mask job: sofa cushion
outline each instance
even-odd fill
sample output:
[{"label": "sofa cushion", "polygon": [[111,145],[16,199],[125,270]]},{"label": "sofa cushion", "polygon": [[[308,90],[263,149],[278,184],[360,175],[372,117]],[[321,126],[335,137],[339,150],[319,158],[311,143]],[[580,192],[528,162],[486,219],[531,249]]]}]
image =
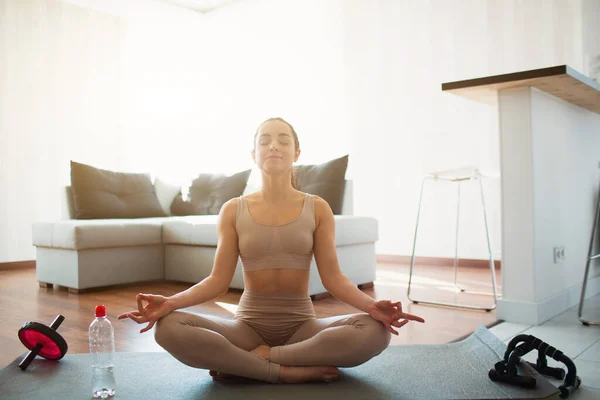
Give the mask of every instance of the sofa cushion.
[{"label": "sofa cushion", "polygon": [[348,155],[316,165],[300,165],[295,167],[297,190],[319,196],[324,199],[329,205],[335,215],[341,214],[344,197],[345,176],[348,163]]},{"label": "sofa cushion", "polygon": [[217,246],[217,231],[216,226],[219,215],[203,215],[199,216],[193,216],[173,217],[163,223],[163,237],[162,239],[164,244],[181,244],[190,245],[213,246]]},{"label": "sofa cushion", "polygon": [[[165,221],[163,225],[163,243],[168,244],[175,244],[209,246],[217,246],[217,238],[216,225],[218,216],[188,216],[184,217],[171,218]],[[335,231],[335,238],[336,246],[340,246],[374,242],[378,240],[378,226],[376,218],[358,216],[336,215],[334,217],[336,226]]]},{"label": "sofa cushion", "polygon": [[92,166],[71,161],[71,184],[72,196],[75,214],[75,218],[80,219],[136,218],[155,217],[165,216],[158,199],[149,174],[141,173],[129,173],[117,172],[96,168]]},{"label": "sofa cushion", "polygon": [[168,218],[135,219],[75,220],[64,220],[52,222],[38,222],[33,225],[33,246],[80,250],[86,249],[152,245],[162,244],[162,225]]},{"label": "sofa cushion", "polygon": [[181,216],[192,215],[217,215],[222,207],[228,200],[242,195],[246,186],[251,170],[251,169],[228,176],[221,174],[201,174],[194,180],[188,189],[188,193],[180,193],[173,201],[171,208],[172,214]]},{"label": "sofa cushion", "polygon": [[335,242],[336,246],[342,246],[366,243],[372,243],[378,241],[378,220],[372,217],[345,215],[334,215],[335,225]]}]

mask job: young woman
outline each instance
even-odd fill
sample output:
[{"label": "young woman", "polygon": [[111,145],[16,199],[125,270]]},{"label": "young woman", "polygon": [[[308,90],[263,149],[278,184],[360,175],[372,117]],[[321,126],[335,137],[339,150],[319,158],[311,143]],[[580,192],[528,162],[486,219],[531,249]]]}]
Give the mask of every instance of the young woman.
[{"label": "young woman", "polygon": [[[425,322],[419,316],[403,313],[401,303],[388,300],[376,301],[358,289],[340,270],[336,254],[334,216],[327,202],[318,197],[295,190],[293,166],[300,154],[299,138],[292,126],[281,118],[271,118],[260,125],[255,135],[252,156],[262,174],[262,186],[258,192],[228,201],[221,209],[217,226],[218,242],[213,268],[210,276],[188,289],[169,297],[147,294],[137,294],[137,310],[120,315],[118,319],[129,318],[139,323],[148,323],[140,332],[149,331],[156,323],[155,340],[167,351],[186,365],[209,370],[214,380],[223,380],[237,376],[277,383],[294,383],[312,381],[330,381],[338,376],[338,367],[351,367],[359,365],[379,354],[388,346],[392,334],[399,334],[396,330],[410,321]],[[175,310],[211,301],[227,291],[239,257],[242,261],[245,287],[233,320]],[[324,287],[339,300],[358,309],[361,313],[317,319],[308,291],[309,271],[313,255]]]}]

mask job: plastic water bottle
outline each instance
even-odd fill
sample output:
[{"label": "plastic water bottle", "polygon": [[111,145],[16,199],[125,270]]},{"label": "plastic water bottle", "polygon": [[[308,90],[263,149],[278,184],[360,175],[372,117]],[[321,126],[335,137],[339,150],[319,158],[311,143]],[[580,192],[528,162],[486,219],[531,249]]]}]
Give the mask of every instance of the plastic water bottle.
[{"label": "plastic water bottle", "polygon": [[114,329],[111,323],[106,316],[106,309],[104,305],[98,305],[95,309],[95,318],[89,326],[89,341],[90,353],[92,357],[92,394],[94,398],[99,398],[106,399],[114,396],[116,391],[116,383],[113,371],[115,346],[114,345]]}]

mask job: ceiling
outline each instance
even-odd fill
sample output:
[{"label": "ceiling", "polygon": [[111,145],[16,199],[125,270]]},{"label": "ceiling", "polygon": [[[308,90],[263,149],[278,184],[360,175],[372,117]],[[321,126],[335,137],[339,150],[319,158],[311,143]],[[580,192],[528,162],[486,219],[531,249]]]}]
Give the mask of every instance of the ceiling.
[{"label": "ceiling", "polygon": [[222,8],[230,4],[241,0],[162,0],[163,2],[168,3],[175,6],[178,6],[202,13],[206,13],[217,9]]}]

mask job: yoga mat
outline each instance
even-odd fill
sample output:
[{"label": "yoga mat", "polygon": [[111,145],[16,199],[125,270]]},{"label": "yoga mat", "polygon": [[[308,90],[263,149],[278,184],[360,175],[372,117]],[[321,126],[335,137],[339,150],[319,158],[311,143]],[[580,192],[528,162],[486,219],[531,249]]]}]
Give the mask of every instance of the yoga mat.
[{"label": "yoga mat", "polygon": [[[358,367],[341,369],[340,379],[329,383],[273,384],[260,382],[228,383],[212,381],[207,371],[189,367],[179,362],[166,352],[146,353],[116,353],[115,372],[117,383],[117,399],[135,400],[139,399],[184,400],[199,399],[242,400],[269,400],[274,399],[297,400],[328,400],[453,399],[535,399],[558,398],[558,389],[524,362],[519,373],[536,376],[537,389],[526,389],[491,381],[487,372],[503,357],[506,345],[481,325],[475,332],[462,341],[440,345],[409,345],[391,346],[378,356]],[[24,399],[91,399],[91,377],[90,356],[86,354],[68,354],[58,362],[36,358],[25,372],[18,368],[22,356],[0,371],[0,396],[3,400]]]}]

